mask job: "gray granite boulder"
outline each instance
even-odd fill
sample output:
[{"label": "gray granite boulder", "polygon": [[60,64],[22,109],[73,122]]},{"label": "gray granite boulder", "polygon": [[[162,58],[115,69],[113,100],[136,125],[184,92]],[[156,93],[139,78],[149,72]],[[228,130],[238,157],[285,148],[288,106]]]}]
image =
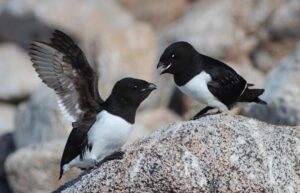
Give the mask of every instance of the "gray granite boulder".
[{"label": "gray granite boulder", "polygon": [[30,145],[26,147],[18,149],[17,151],[9,155],[5,162],[5,170],[9,185],[14,193],[47,193],[52,191],[64,183],[69,179],[78,175],[80,169],[73,169],[65,175],[63,177],[60,181],[58,180],[59,174],[59,166],[61,157],[65,143],[65,140],[56,140],[40,144]]},{"label": "gray granite boulder", "polygon": [[251,35],[251,33],[256,33],[260,30],[262,30],[267,23],[272,19],[274,12],[275,12],[283,6],[289,0],[248,0],[244,1],[236,0],[230,0],[234,9],[234,13],[237,21],[243,28],[245,30]]},{"label": "gray granite boulder", "polygon": [[300,1],[298,0],[289,0],[275,12],[269,28],[272,34],[278,36],[300,36]]},{"label": "gray granite boulder", "polygon": [[159,34],[160,41],[164,43],[163,47],[175,41],[186,41],[192,43],[198,51],[202,52],[202,53],[216,57],[224,57],[228,51],[235,43],[239,32],[235,23],[233,14],[232,1],[214,1],[200,1],[196,3],[180,18],[175,22],[167,26],[160,31]]},{"label": "gray granite boulder", "polygon": [[274,126],[252,119],[241,116],[233,116],[220,114],[205,117],[195,121],[177,122],[158,130],[149,137],[139,141],[128,147],[123,160],[117,160],[108,162],[99,167],[85,173],[54,191],[64,193],[87,192],[221,192],[300,192],[299,170],[300,140],[295,128],[283,126]]},{"label": "gray granite boulder", "polygon": [[35,144],[44,142],[49,141],[55,139],[66,139],[71,130],[71,123],[63,115],[59,109],[56,97],[55,92],[44,85],[41,85],[30,98],[28,101],[19,105],[16,111],[15,120],[15,133],[14,138],[17,149],[31,144]]},{"label": "gray granite boulder", "polygon": [[271,72],[266,79],[264,88],[266,90],[262,98],[269,103],[267,106],[258,105],[254,104],[245,109],[244,110],[243,114],[252,117],[271,123],[275,124],[292,125],[300,125],[300,60],[300,43],[289,56],[282,60],[278,66],[273,70]]},{"label": "gray granite boulder", "polygon": [[4,134],[2,133],[10,132],[14,130],[14,121],[15,111],[16,107],[13,105],[5,103],[1,103],[0,101],[0,135]]},{"label": "gray granite boulder", "polygon": [[142,21],[149,22],[153,26],[157,28],[164,26],[173,21],[181,15],[185,10],[188,4],[188,0],[142,0],[144,1],[136,0],[118,0],[122,6],[123,6],[127,9],[138,19]]},{"label": "gray granite boulder", "polygon": [[37,87],[39,83],[38,77],[31,65],[30,59],[26,52],[22,50],[14,44],[8,43],[4,43],[6,44],[1,44],[0,49],[0,80],[1,84],[0,89],[0,101],[19,101],[30,95]]}]

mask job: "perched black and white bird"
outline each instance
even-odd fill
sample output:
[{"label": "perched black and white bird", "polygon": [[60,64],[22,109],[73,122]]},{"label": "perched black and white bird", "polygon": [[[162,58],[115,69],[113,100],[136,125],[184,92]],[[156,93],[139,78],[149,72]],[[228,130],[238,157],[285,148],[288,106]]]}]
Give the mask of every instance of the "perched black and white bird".
[{"label": "perched black and white bird", "polygon": [[73,129],[68,138],[61,160],[60,177],[72,167],[87,168],[92,167],[97,163],[117,158],[121,159],[123,155],[121,149],[127,140],[131,132],[132,127],[135,121],[136,110],[144,99],[157,87],[153,84],[139,79],[127,78],[121,79],[115,84],[109,97],[104,102],[98,92],[98,77],[89,64],[84,54],[71,38],[56,29],[50,43],[38,42],[31,43],[30,54],[34,67],[42,81],[56,92],[60,109],[72,123]]},{"label": "perched black and white bird", "polygon": [[178,88],[183,92],[195,100],[208,105],[193,117],[197,118],[212,109],[216,109],[220,112],[225,112],[231,109],[237,102],[254,102],[262,104],[266,104],[267,103],[258,97],[264,92],[264,89],[249,89],[254,84],[248,84],[245,79],[238,74],[230,67],[222,62],[199,53],[195,49],[192,45],[186,42],[175,42],[166,48],[160,59],[158,66],[161,74],[168,73],[173,74],[174,80]]}]

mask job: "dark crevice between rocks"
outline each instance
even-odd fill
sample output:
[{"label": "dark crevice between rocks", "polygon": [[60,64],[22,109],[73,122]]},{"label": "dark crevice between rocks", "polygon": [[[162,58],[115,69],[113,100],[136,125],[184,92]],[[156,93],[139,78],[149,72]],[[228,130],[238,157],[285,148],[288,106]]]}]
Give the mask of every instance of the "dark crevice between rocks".
[{"label": "dark crevice between rocks", "polygon": [[2,26],[0,29],[0,43],[7,42],[11,42],[16,44],[23,48],[23,49],[28,50],[29,46],[32,41],[38,41],[49,42],[49,37],[51,37],[55,29],[60,30],[69,35],[73,39],[75,43],[80,43],[79,39],[66,30],[58,28],[57,26],[50,26],[37,19],[34,15],[30,14],[20,16],[14,15],[5,11],[0,14],[0,26]]},{"label": "dark crevice between rocks", "polygon": [[3,100],[5,99],[0,99],[0,103],[5,103],[13,105],[16,105],[14,106],[18,105],[23,102],[28,100],[29,98],[29,96],[26,96],[22,97],[10,97],[10,98],[6,100],[7,99]]},{"label": "dark crevice between rocks", "polygon": [[7,12],[2,12],[0,15],[0,26],[2,26],[0,29],[0,41],[1,43],[6,42],[12,42],[18,45],[26,50],[29,48],[30,43],[34,40],[46,41],[51,34],[53,32],[54,28],[46,25],[40,21],[35,17],[31,14],[26,15],[22,16],[23,17],[13,15]]},{"label": "dark crevice between rocks", "polygon": [[15,145],[13,139],[13,134],[11,133],[7,133],[0,136],[0,192],[3,193],[12,193],[12,191],[9,186],[7,179],[7,177],[4,170],[4,164],[7,157],[14,151],[15,151]]}]

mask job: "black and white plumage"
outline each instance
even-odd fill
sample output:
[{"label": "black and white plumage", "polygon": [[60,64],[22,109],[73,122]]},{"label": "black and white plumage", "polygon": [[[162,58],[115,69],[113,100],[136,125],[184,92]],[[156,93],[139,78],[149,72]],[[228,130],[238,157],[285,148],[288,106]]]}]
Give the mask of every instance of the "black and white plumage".
[{"label": "black and white plumage", "polygon": [[229,66],[222,62],[199,53],[195,49],[192,45],[186,42],[176,42],[167,47],[160,58],[157,68],[160,69],[161,74],[168,73],[172,74],[177,87],[183,92],[195,100],[208,106],[198,113],[194,118],[196,118],[207,112],[208,110],[216,108],[221,112],[225,112],[229,110],[238,102],[254,102],[262,104],[266,104],[267,103],[258,97],[264,92],[264,89],[250,89],[250,87],[254,85],[247,83],[245,79],[238,74]]},{"label": "black and white plumage", "polygon": [[72,167],[87,168],[94,166],[97,161],[109,160],[122,155],[121,148],[127,140],[131,131],[132,126],[135,121],[136,110],[141,103],[156,87],[154,84],[139,79],[125,78],[118,81],[114,86],[108,99],[104,101],[100,96],[98,90],[98,76],[90,66],[84,54],[71,38],[62,32],[56,30],[53,34],[50,43],[38,42],[31,43],[30,55],[35,69],[42,81],[56,92],[60,109],[64,114],[72,123],[73,128],[68,138],[61,160],[60,177]]}]

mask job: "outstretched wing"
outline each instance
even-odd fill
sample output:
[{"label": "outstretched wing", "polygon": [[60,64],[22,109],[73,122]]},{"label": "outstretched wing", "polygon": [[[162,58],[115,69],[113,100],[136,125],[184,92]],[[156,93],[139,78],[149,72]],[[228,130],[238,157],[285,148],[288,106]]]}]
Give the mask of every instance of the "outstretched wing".
[{"label": "outstretched wing", "polygon": [[89,111],[97,112],[101,110],[100,104],[104,102],[99,95],[98,90],[98,77],[89,64],[83,52],[74,42],[71,38],[62,32],[56,30],[51,39],[51,43],[37,42],[32,43],[29,53],[35,69],[44,83],[51,88],[54,89],[58,97],[58,101],[60,109],[67,117],[72,122],[76,121]]},{"label": "outstretched wing", "polygon": [[211,76],[212,80],[212,81],[208,82],[208,88],[213,95],[217,98],[223,103],[229,107],[231,107],[238,99],[244,91],[247,85],[247,81],[238,74],[231,68],[225,64],[219,61],[209,57],[206,57],[205,60],[206,65],[204,65],[205,72],[206,71],[208,71]]}]

